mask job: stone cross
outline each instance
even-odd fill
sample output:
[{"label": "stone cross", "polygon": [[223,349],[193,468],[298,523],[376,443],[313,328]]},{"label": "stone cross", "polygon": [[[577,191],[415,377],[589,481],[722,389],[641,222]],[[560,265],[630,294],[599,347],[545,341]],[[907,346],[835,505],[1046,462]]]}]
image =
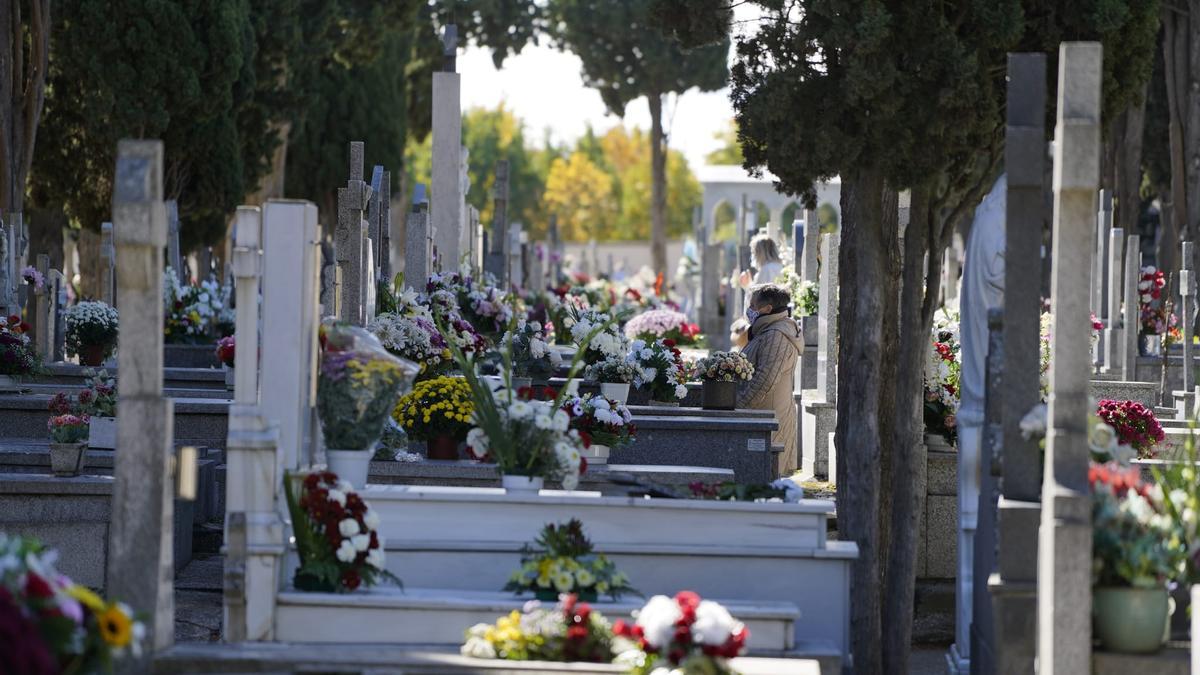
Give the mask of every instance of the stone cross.
[{"label": "stone cross", "polygon": [[263,209],[262,228],[263,267],[262,316],[262,344],[270,347],[262,350],[260,407],[262,415],[268,422],[279,425],[279,471],[292,470],[313,462],[312,444],[317,435],[314,424],[315,382],[317,363],[318,293],[320,247],[317,207],[310,202],[295,200],[269,200]]},{"label": "stone cross", "polygon": [[363,211],[368,207],[371,197],[371,190],[363,180],[364,147],[362,142],[351,142],[350,147],[350,177],[345,188],[339,188],[337,192],[337,207],[338,219],[335,246],[340,277],[339,319],[354,325],[363,325],[365,316],[363,291],[368,273],[364,258]]},{"label": "stone cross", "polygon": [[[493,221],[489,236],[489,249],[486,253],[484,265],[485,270],[496,277],[501,287],[505,287],[506,283],[505,273],[506,269],[504,247],[507,240],[506,236],[509,164],[507,160],[498,160],[495,169],[495,175],[492,193],[493,203]],[[555,216],[551,215],[551,222],[555,223]]]},{"label": "stone cross", "polygon": [[1104,354],[1102,372],[1124,372],[1124,355],[1123,322],[1121,312],[1121,303],[1124,291],[1123,276],[1123,261],[1125,238],[1123,228],[1110,228],[1105,268],[1107,269],[1106,320],[1103,339]]},{"label": "stone cross", "polygon": [[[1101,322],[1107,324],[1110,290],[1107,285],[1108,280],[1109,260],[1107,249],[1109,245],[1113,222],[1112,199],[1111,191],[1101,189],[1099,198],[1100,206],[1096,222],[1096,250],[1093,258],[1092,287],[1092,312]],[[1104,335],[1102,332],[1100,340],[1096,345],[1095,362],[1097,366],[1103,366],[1105,353]]]},{"label": "stone cross", "polygon": [[[170,265],[180,282],[186,284],[188,280],[188,275],[182,255],[180,239],[181,232],[177,200],[166,200],[168,236],[168,253],[167,264]],[[201,280],[205,277],[203,269],[198,275]]]},{"label": "stone cross", "polygon": [[404,278],[406,286],[418,292],[424,292],[427,281],[432,272],[432,247],[428,206],[424,196],[424,186],[418,183],[415,187],[413,204],[406,221],[406,238]]},{"label": "stone cross", "polygon": [[[457,270],[461,253],[460,248],[464,198],[462,178],[461,79],[461,75],[452,71],[433,73],[431,200],[430,211],[433,241],[444,266],[450,270]],[[448,27],[446,49],[448,54],[456,51],[456,46]]]},{"label": "stone cross", "polygon": [[839,266],[838,262],[840,239],[838,234],[827,234],[822,237],[821,246],[821,257],[825,263],[820,276],[818,332],[819,337],[818,347],[817,400],[826,403],[835,403],[837,394],[839,275]]},{"label": "stone cross", "polygon": [[1140,235],[1132,234],[1127,237],[1124,271],[1125,276],[1124,283],[1123,343],[1121,354],[1121,362],[1122,380],[1133,381],[1137,379],[1138,338],[1140,330],[1140,292],[1138,287],[1141,277]]},{"label": "stone cross", "polygon": [[[113,242],[113,223],[107,222],[101,224],[101,235],[100,254],[101,258],[100,271],[100,298],[106,305],[115,306],[115,291],[114,287],[115,273],[115,250]],[[182,274],[182,270],[176,269],[176,274]]]},{"label": "stone cross", "polygon": [[329,237],[324,237],[321,242],[320,253],[320,300],[322,317],[340,317],[339,305],[340,293],[340,271],[337,266],[335,248],[333,243]]},{"label": "stone cross", "polygon": [[[1182,255],[1181,260],[1181,269],[1179,278],[1180,300],[1180,318],[1182,338],[1183,365],[1182,372],[1182,389],[1186,392],[1191,392],[1195,383],[1195,378],[1193,358],[1193,324],[1195,317],[1193,302],[1195,294],[1195,273],[1192,268],[1193,262],[1193,242],[1186,241],[1181,244]],[[1164,359],[1168,358],[1164,351]]]},{"label": "stone cross", "polygon": [[382,216],[383,212],[383,177],[384,171],[382,165],[374,165],[371,181],[371,195],[368,205],[368,239],[373,243],[371,256],[366,256],[370,266],[366,274],[373,280],[378,279],[380,268],[379,253],[383,250],[380,246],[383,234]]},{"label": "stone cross", "polygon": [[163,250],[167,244],[166,209],[162,198],[163,144],[156,140],[123,140],[118,144],[112,207],[121,316],[117,355],[121,372],[118,381],[117,448],[114,463],[114,484],[110,524],[107,591],[147,617],[147,667],[151,654],[172,644],[174,634],[173,553],[174,487],[172,478],[173,434],[173,401],[163,397],[163,319],[162,286]]},{"label": "stone cross", "polygon": [[391,229],[392,223],[390,210],[391,206],[391,171],[384,170],[382,180],[382,192],[380,200],[380,237],[378,241],[378,254],[380,274],[380,280],[390,283],[392,279],[391,244]]},{"label": "stone cross", "polygon": [[979,585],[986,583],[992,594],[994,639],[978,643],[979,649],[972,649],[973,659],[980,659],[980,672],[1033,673],[1036,648],[1036,625],[1029,619],[1036,614],[1037,542],[1036,532],[1040,518],[1041,452],[1036,441],[1024,439],[1017,424],[1040,400],[1040,367],[1041,259],[1043,192],[1043,170],[1045,158],[1046,55],[1039,53],[1017,53],[1008,56],[1005,156],[1005,171],[1007,176],[1005,277],[1002,381],[1000,385],[1000,403],[1002,475],[996,530],[998,552],[994,576],[974,578]]},{"label": "stone cross", "polygon": [[[1097,42],[1068,42],[1060,45],[1057,114],[1055,137],[1052,290],[1053,322],[1049,404],[1039,548],[1038,601],[1038,665],[1042,673],[1085,673],[1091,670],[1092,505],[1088,480],[1089,452],[1086,429],[1090,410],[1088,391],[1090,365],[1087,351],[1078,347],[1090,341],[1089,309],[1091,240],[1100,170],[1100,145],[1102,46]],[[1136,300],[1126,312],[1137,313]]]},{"label": "stone cross", "polygon": [[56,298],[52,291],[50,283],[50,273],[49,254],[38,254],[36,258],[36,268],[43,280],[42,288],[34,289],[35,299],[35,308],[33,325],[37,351],[43,360],[48,362],[53,360],[54,335],[53,330],[54,309],[53,304]]},{"label": "stone cross", "polygon": [[229,425],[226,454],[229,471],[226,486],[225,544],[223,628],[226,640],[231,642],[272,640],[274,627],[275,591],[279,586],[281,565],[284,552],[284,523],[276,508],[280,481],[276,464],[278,427],[267,424],[258,406],[259,314],[259,292],[263,269],[260,208],[251,206],[238,207],[234,223],[232,265],[237,297],[234,401],[229,410]]}]

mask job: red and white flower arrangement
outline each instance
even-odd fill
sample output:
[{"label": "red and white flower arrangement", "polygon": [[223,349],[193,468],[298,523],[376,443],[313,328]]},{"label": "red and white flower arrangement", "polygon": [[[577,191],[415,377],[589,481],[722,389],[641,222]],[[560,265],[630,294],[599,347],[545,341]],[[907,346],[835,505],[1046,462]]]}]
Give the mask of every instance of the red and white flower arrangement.
[{"label": "red and white flower arrangement", "polygon": [[942,308],[935,315],[930,344],[931,349],[927,357],[924,378],[924,421],[927,434],[939,434],[951,445],[955,445],[957,440],[957,412],[960,402],[961,363],[959,359],[960,345],[959,332],[960,328],[959,315],[956,310]]},{"label": "red and white flower arrangement", "polygon": [[636,435],[637,431],[632,415],[627,406],[605,396],[589,394],[583,397],[577,396],[569,397],[563,401],[561,408],[570,418],[570,429],[577,431],[587,447],[594,444],[616,448],[629,444]]},{"label": "red and white flower arrangement", "polygon": [[1165,432],[1151,409],[1135,401],[1120,401],[1104,399],[1098,403],[1097,416],[1115,430],[1119,444],[1134,447],[1139,458],[1152,458],[1155,454],[1155,447],[1165,439]]},{"label": "red and white flower arrangement", "polygon": [[635,623],[614,622],[614,634],[636,642],[637,648],[619,656],[616,662],[630,667],[633,673],[666,674],[670,672],[728,674],[734,673],[727,660],[743,653],[749,636],[749,630],[717,602],[703,599],[693,591],[682,591],[673,598],[661,595],[654,596],[635,615]]},{"label": "red and white flower arrangement", "polygon": [[287,474],[284,486],[300,561],[294,580],[295,587],[301,590],[348,592],[386,580],[399,583],[398,579],[387,571],[383,537],[378,533],[380,518],[354,490],[351,484],[329,471],[314,471],[309,473]]},{"label": "red and white flower arrangement", "polygon": [[1140,329],[1143,334],[1156,335],[1164,335],[1177,324],[1177,318],[1171,310],[1171,303],[1163,301],[1162,295],[1166,282],[1164,273],[1153,266],[1146,266],[1141,269],[1141,278],[1138,285],[1139,302]]},{"label": "red and white flower arrangement", "polygon": [[674,341],[667,339],[647,343],[642,340],[634,340],[627,360],[633,365],[637,371],[633,383],[636,388],[648,390],[653,401],[672,402],[685,398],[687,394],[685,368],[680,352]]}]

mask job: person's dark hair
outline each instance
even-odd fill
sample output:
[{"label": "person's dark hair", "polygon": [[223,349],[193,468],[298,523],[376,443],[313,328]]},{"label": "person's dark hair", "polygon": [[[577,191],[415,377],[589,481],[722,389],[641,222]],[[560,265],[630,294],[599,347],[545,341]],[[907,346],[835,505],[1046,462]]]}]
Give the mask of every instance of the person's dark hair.
[{"label": "person's dark hair", "polygon": [[754,306],[768,303],[772,305],[773,310],[779,310],[783,308],[787,308],[791,302],[791,295],[789,290],[782,285],[771,283],[754,286],[751,290],[750,306]]}]

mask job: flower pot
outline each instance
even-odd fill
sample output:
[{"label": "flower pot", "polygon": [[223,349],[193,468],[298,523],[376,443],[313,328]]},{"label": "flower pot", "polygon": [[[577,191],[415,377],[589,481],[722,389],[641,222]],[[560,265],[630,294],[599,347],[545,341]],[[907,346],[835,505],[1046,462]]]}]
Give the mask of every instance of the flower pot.
[{"label": "flower pot", "polygon": [[98,367],[102,365],[107,351],[108,351],[108,345],[94,345],[90,344],[81,346],[79,354],[79,358],[81,365],[91,367]]},{"label": "flower pot", "polygon": [[225,366],[225,383],[227,391],[234,391],[236,380],[235,371],[234,367],[229,366]]},{"label": "flower pot", "polygon": [[[537,589],[535,592],[535,597],[538,601],[545,602],[558,602],[560,594],[556,589]],[[576,595],[578,601],[583,602],[594,603],[597,601],[598,595],[594,589],[576,590],[571,591]]]},{"label": "flower pot", "polygon": [[50,453],[51,469],[54,475],[62,477],[78,476],[84,465],[86,456],[85,449],[85,443],[50,443]]},{"label": "flower pot", "polygon": [[293,585],[296,590],[311,592],[327,592],[331,593],[337,591],[336,585],[304,571],[297,569],[293,577]]},{"label": "flower pot", "polygon": [[605,445],[593,444],[588,448],[584,449],[581,454],[587,461],[589,465],[602,465],[607,464],[610,453],[610,447]]},{"label": "flower pot", "polygon": [[0,393],[19,393],[21,390],[19,383],[12,376],[6,375],[0,375]]},{"label": "flower pot", "polygon": [[89,433],[88,448],[116,450],[117,430],[116,417],[110,417],[92,416],[89,421]]},{"label": "flower pot", "polygon": [[599,387],[602,396],[616,401],[622,404],[626,404],[628,399],[630,387],[630,383],[600,383]]},{"label": "flower pot", "polygon": [[501,476],[501,485],[507,493],[514,494],[522,494],[537,495],[539,491],[543,488],[544,480],[542,476],[528,476],[512,474],[505,474]]},{"label": "flower pot", "polygon": [[709,410],[732,410],[736,409],[737,389],[737,382],[706,380],[702,386],[702,408]]},{"label": "flower pot", "polygon": [[370,461],[374,451],[369,449],[353,450],[326,449],[326,457],[329,470],[336,474],[356,488],[362,488],[366,486]]},{"label": "flower pot", "polygon": [[650,399],[647,404],[651,407],[679,407],[680,403],[677,401],[658,401],[654,399]]},{"label": "flower pot", "polygon": [[458,439],[451,435],[443,434],[427,441],[426,458],[432,460],[459,460]]},{"label": "flower pot", "polygon": [[1162,356],[1162,335],[1146,333],[1140,333],[1138,337],[1138,347],[1140,356]]},{"label": "flower pot", "polygon": [[1163,588],[1099,587],[1093,589],[1093,620],[1094,630],[1105,650],[1121,653],[1147,653],[1157,651],[1163,643],[1169,616],[1168,590]]}]

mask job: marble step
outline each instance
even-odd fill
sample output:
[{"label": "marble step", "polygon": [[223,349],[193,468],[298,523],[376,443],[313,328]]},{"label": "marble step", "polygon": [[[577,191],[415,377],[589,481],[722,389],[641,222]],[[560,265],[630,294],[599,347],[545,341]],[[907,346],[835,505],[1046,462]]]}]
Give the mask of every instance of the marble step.
[{"label": "marble step", "polygon": [[[336,643],[364,643],[426,646],[453,650],[463,643],[464,630],[478,623],[494,623],[497,618],[522,608],[532,598],[499,591],[471,591],[406,587],[402,590],[392,587],[377,587],[349,595],[344,594],[285,591],[277,595],[276,640]],[[795,649],[793,624],[801,615],[793,603],[778,602],[718,600],[750,629],[749,654],[777,656],[792,653]],[[645,602],[638,597],[623,596],[618,602],[605,598],[590,605],[611,621],[630,618]]]}]

